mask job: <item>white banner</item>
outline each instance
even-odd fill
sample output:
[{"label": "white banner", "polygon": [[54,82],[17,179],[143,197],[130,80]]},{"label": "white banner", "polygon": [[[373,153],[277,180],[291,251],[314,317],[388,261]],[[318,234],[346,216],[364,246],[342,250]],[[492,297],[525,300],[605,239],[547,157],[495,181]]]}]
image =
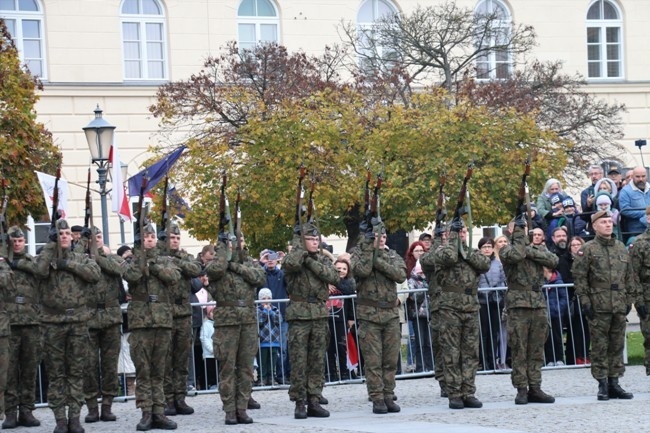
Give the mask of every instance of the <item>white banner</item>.
[{"label": "white banner", "polygon": [[[48,214],[51,216],[53,200],[54,185],[56,180],[55,176],[49,175],[41,172],[35,171],[38,177],[44,196],[46,206],[48,210]],[[67,217],[69,190],[67,181],[61,178],[60,177],[58,184],[59,198],[58,209],[61,213],[63,219]]]}]

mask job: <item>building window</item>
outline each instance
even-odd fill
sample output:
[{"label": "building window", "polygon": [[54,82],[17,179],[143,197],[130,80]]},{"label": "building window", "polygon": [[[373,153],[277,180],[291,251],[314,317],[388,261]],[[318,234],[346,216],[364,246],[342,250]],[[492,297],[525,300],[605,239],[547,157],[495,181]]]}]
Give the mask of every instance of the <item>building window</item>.
[{"label": "building window", "polygon": [[[481,43],[484,47],[491,47],[502,46],[507,43],[511,33],[512,25],[511,15],[508,8],[501,2],[497,0],[483,0],[478,5],[475,10],[476,17],[496,17],[492,23],[492,36],[484,39]],[[495,48],[477,57],[476,66],[477,79],[489,80],[490,79],[507,79],[510,75],[512,71],[512,57],[511,53],[507,48],[499,49]]]},{"label": "building window", "polygon": [[43,27],[44,19],[42,8],[37,0],[0,0],[0,18],[4,19],[10,34],[19,52],[20,59],[27,67],[32,75],[40,77],[42,79],[46,79],[44,40],[44,31]]},{"label": "building window", "polygon": [[622,47],[622,13],[614,2],[607,0],[596,0],[589,8],[587,14],[587,37],[588,71],[588,78],[623,78]]},{"label": "building window", "polygon": [[381,66],[376,61],[386,61],[395,60],[396,56],[385,48],[377,44],[374,29],[375,23],[381,19],[399,13],[398,9],[392,2],[385,0],[365,0],[360,7],[356,17],[360,47],[360,61],[362,69],[367,70],[374,70]]},{"label": "building window", "polygon": [[124,64],[124,80],[166,80],[168,76],[167,66],[166,32],[164,10],[159,0],[123,0],[121,7],[122,40]]},{"label": "building window", "polygon": [[279,43],[279,15],[276,6],[269,0],[242,0],[238,9],[238,45],[240,49],[252,50],[259,43],[268,43],[272,42]]}]

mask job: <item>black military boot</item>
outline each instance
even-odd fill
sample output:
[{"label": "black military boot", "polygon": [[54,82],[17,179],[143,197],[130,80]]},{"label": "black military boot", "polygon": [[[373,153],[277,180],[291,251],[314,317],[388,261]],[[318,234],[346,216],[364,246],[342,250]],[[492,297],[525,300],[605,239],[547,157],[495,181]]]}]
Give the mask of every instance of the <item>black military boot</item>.
[{"label": "black military boot", "polygon": [[297,419],[306,419],[307,417],[307,411],[304,400],[296,400],[295,405],[294,418]]},{"label": "black military boot", "polygon": [[89,400],[87,401],[88,413],[84,418],[85,423],[94,423],[99,421],[99,411],[98,407],[97,402],[96,400]]},{"label": "black military boot", "polygon": [[247,409],[252,410],[256,409],[260,409],[261,407],[260,403],[258,402],[251,396],[248,401],[247,405]]},{"label": "black military boot", "polygon": [[235,425],[238,423],[237,420],[236,412],[234,411],[227,411],[225,415],[225,424],[228,425]]},{"label": "black military boot", "polygon": [[307,407],[307,415],[311,417],[329,417],[330,413],[326,409],[322,408],[319,402],[320,398],[319,396],[310,396]]},{"label": "black military boot", "polygon": [[56,426],[54,430],[53,429],[53,433],[69,433],[68,426],[68,421],[66,418],[56,419]]},{"label": "black military boot", "polygon": [[193,414],[195,410],[186,403],[184,398],[182,399],[176,400],[174,404],[175,404],[176,413],[180,415],[186,415]]},{"label": "black military boot", "polygon": [[16,428],[17,426],[17,415],[16,409],[9,411],[8,410],[5,414],[5,419],[2,424],[2,429],[9,429]]},{"label": "black military boot", "polygon": [[246,409],[237,409],[236,414],[236,418],[238,423],[241,424],[249,424],[253,423],[253,419],[247,414]]},{"label": "black military boot", "polygon": [[174,401],[169,399],[166,403],[164,410],[164,415],[168,416],[172,416],[177,415],[176,407]]},{"label": "black military boot", "polygon": [[173,421],[168,418],[163,414],[152,414],[152,421],[151,425],[153,429],[173,430],[177,428],[177,424]]},{"label": "black military boot", "polygon": [[528,392],[528,402],[533,403],[554,403],[556,399],[552,396],[547,394],[538,386],[531,386]]},{"label": "black military boot", "polygon": [[68,423],[68,433],[85,433],[85,429],[81,426],[80,422],[80,418],[78,414],[69,418]]},{"label": "black military boot", "polygon": [[469,408],[482,408],[483,405],[481,401],[479,400],[474,396],[468,396],[463,398],[463,403],[464,407]]},{"label": "black military boot", "polygon": [[462,409],[465,407],[463,401],[460,397],[450,397],[449,400],[449,408],[452,409]]},{"label": "black military boot", "polygon": [[321,393],[318,397],[319,401],[318,401],[320,405],[327,405],[329,403],[327,398],[325,398]]},{"label": "black military boot", "polygon": [[[26,407],[21,407],[19,410],[18,421],[18,425],[26,427],[33,427],[40,426],[41,422],[32,415],[32,410]],[[4,429],[4,424],[3,427]]]},{"label": "black military boot", "polygon": [[597,379],[599,386],[598,384],[598,388],[597,399],[600,401],[606,401],[610,399],[609,395],[608,384],[607,379]]},{"label": "black military boot", "polygon": [[378,414],[384,414],[388,413],[388,408],[387,408],[385,400],[381,398],[377,398],[373,400],[372,399],[373,407],[373,413]]},{"label": "black military boot", "polygon": [[116,416],[112,411],[112,404],[104,404],[104,402],[101,406],[101,413],[100,420],[105,422],[116,421]]},{"label": "black military boot", "polygon": [[610,377],[608,381],[608,394],[610,398],[627,399],[633,399],[633,394],[624,390],[619,384],[618,378]]},{"label": "black military boot", "polygon": [[136,430],[139,431],[147,431],[152,429],[152,413],[143,411],[142,413],[142,417],[138,424],[137,423]]},{"label": "black military boot", "polygon": [[400,412],[401,409],[399,405],[394,402],[393,396],[385,396],[384,398],[384,402],[387,409],[387,412],[391,413],[395,413]]},{"label": "black military boot", "polygon": [[517,394],[515,398],[515,404],[519,405],[523,405],[528,404],[528,389],[525,387],[521,388],[517,388]]}]

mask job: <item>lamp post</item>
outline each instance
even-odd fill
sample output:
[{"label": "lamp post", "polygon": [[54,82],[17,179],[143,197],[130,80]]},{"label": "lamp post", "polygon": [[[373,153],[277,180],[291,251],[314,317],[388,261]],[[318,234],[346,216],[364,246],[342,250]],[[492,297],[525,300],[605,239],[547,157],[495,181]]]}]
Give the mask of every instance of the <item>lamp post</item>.
[{"label": "lamp post", "polygon": [[113,143],[114,131],[116,127],[108,123],[102,116],[103,111],[97,106],[94,111],[95,117],[87,126],[83,128],[90,151],[93,163],[97,164],[98,182],[100,188],[100,192],[102,216],[102,225],[103,237],[105,244],[109,245],[108,214],[106,196],[107,195],[106,184],[109,161],[109,156],[110,148]]}]

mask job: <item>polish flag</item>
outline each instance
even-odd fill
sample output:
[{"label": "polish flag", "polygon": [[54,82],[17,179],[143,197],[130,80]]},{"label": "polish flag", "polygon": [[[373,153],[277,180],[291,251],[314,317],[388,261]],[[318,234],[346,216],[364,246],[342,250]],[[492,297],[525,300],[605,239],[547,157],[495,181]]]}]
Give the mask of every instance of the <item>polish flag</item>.
[{"label": "polish flag", "polygon": [[113,184],[112,205],[112,211],[117,213],[125,221],[132,222],[133,218],[132,217],[128,197],[127,199],[126,191],[122,177],[121,166],[117,144],[114,140],[109,152],[109,160],[112,165],[112,180]]}]

